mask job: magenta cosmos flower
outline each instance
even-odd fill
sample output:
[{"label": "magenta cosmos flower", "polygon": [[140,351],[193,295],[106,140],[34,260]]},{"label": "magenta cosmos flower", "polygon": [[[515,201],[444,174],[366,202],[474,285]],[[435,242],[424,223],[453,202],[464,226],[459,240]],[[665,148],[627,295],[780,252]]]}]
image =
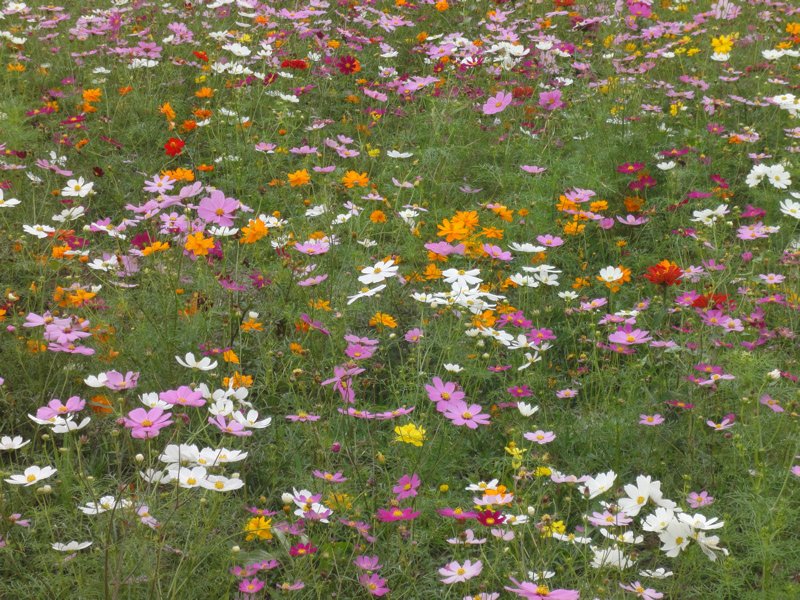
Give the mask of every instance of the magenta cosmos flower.
[{"label": "magenta cosmos flower", "polygon": [[125,427],[130,428],[132,437],[139,439],[151,438],[157,436],[162,428],[166,427],[173,423],[170,413],[166,413],[162,408],[156,407],[149,410],[142,408],[136,408],[129,412],[127,416],[122,419]]},{"label": "magenta cosmos flower", "polygon": [[399,479],[396,486],[394,486],[392,490],[398,501],[411,497],[417,496],[417,490],[421,483],[418,475],[415,473],[410,475],[406,474]]},{"label": "magenta cosmos flower", "polygon": [[506,109],[510,104],[512,100],[512,94],[508,92],[504,92],[500,91],[494,96],[490,97],[482,107],[483,113],[486,115],[490,115],[499,113]]},{"label": "magenta cosmos flower", "polygon": [[609,342],[616,344],[627,345],[642,344],[653,340],[649,335],[649,332],[645,330],[634,329],[629,325],[625,325],[624,327],[618,329],[608,337]]},{"label": "magenta cosmos flower", "polygon": [[457,426],[465,425],[471,429],[476,429],[480,425],[490,425],[490,415],[481,413],[482,409],[481,405],[475,404],[469,405],[462,400],[449,401],[444,408],[443,413],[446,418],[450,419],[453,424]]},{"label": "magenta cosmos flower", "polygon": [[539,94],[539,106],[546,110],[551,111],[564,107],[565,105],[562,101],[562,92],[559,90],[552,90],[554,91],[543,92]]},{"label": "magenta cosmos flower", "polygon": [[377,514],[378,521],[385,522],[402,521],[413,520],[421,514],[420,512],[414,512],[412,508],[409,507],[403,508],[396,507],[391,509],[378,509]]},{"label": "magenta cosmos flower", "polygon": [[239,591],[245,594],[256,594],[264,587],[265,583],[257,578],[252,579],[245,579],[240,582],[239,587]]},{"label": "magenta cosmos flower", "polygon": [[227,198],[221,190],[213,190],[208,197],[202,198],[198,206],[197,211],[198,216],[208,223],[213,223],[223,227],[228,227],[234,224],[233,215],[240,205],[238,201],[232,198]]}]

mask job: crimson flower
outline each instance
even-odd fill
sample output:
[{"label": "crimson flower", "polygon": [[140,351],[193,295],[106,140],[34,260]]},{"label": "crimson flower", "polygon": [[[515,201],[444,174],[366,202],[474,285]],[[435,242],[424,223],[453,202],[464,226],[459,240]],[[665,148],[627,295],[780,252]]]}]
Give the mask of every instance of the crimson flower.
[{"label": "crimson flower", "polygon": [[644,277],[654,284],[668,286],[674,285],[679,282],[684,272],[674,263],[668,260],[663,260],[657,264],[648,268]]},{"label": "crimson flower", "polygon": [[168,140],[164,147],[166,154],[172,157],[176,156],[181,154],[183,149],[185,145],[184,141],[178,138],[173,137]]}]

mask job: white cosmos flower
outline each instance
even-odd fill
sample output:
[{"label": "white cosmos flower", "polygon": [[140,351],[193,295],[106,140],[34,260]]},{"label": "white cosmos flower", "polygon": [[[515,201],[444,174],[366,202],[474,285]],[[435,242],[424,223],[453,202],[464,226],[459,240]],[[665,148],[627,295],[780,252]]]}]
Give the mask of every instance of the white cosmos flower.
[{"label": "white cosmos flower", "polygon": [[363,287],[357,294],[348,297],[347,306],[353,303],[361,298],[372,296],[383,290],[386,286],[385,283],[374,288]]},{"label": "white cosmos flower", "polygon": [[382,282],[391,277],[397,275],[398,269],[394,261],[390,259],[387,261],[380,261],[371,267],[366,267],[361,270],[362,276],[358,277],[358,281],[365,285],[369,285]]},{"label": "white cosmos flower", "polygon": [[79,542],[73,540],[67,543],[63,543],[57,542],[52,544],[51,546],[54,550],[62,552],[73,552],[81,550],[86,548],[92,545],[94,543],[91,541]]},{"label": "white cosmos flower", "polygon": [[207,472],[205,468],[201,466],[184,469],[179,470],[178,478],[179,486],[183,488],[192,488],[201,487],[207,476]]},{"label": "white cosmos flower", "polygon": [[766,176],[768,180],[772,185],[774,187],[778,189],[787,189],[791,184],[791,177],[783,165],[778,164],[770,167]]},{"label": "white cosmos flower", "polygon": [[241,411],[237,411],[232,414],[233,419],[244,426],[244,427],[256,429],[262,429],[267,427],[271,424],[272,418],[268,417],[260,421],[258,420],[259,414],[257,410],[249,410],[245,416]]},{"label": "white cosmos flower", "polygon": [[522,416],[529,417],[535,414],[539,410],[539,406],[534,406],[525,402],[517,401],[517,407],[519,411]]},{"label": "white cosmos flower", "polygon": [[593,477],[589,477],[585,482],[585,485],[581,486],[581,492],[589,495],[589,498],[594,498],[611,489],[615,481],[617,476],[615,472],[610,469],[608,472],[599,474]]},{"label": "white cosmos flower", "polygon": [[659,568],[652,570],[643,570],[639,572],[639,576],[648,578],[659,579],[665,579],[672,576],[674,573],[664,568]]},{"label": "white cosmos flower", "polygon": [[27,233],[41,239],[47,238],[49,233],[53,233],[55,230],[54,228],[46,225],[34,224],[36,225],[29,225],[25,224],[22,229]]},{"label": "white cosmos flower", "polygon": [[479,277],[480,269],[464,270],[459,270],[454,268],[450,268],[442,272],[444,278],[444,282],[451,284],[453,288],[457,287],[462,288],[473,286],[482,283],[483,279]]},{"label": "white cosmos flower", "polygon": [[95,515],[119,508],[126,508],[131,506],[132,504],[130,500],[122,499],[118,499],[111,495],[107,495],[100,498],[98,502],[90,502],[82,506],[78,506],[78,509],[83,513],[87,515]]},{"label": "white cosmos flower", "polygon": [[244,486],[244,482],[240,479],[236,478],[229,478],[219,475],[209,475],[206,479],[201,482],[201,486],[206,489],[218,492],[224,492],[239,489]]},{"label": "white cosmos flower", "polygon": [[13,439],[9,436],[3,436],[0,439],[0,450],[14,450],[19,449],[30,443],[30,440],[25,440],[20,436],[15,436]]},{"label": "white cosmos flower", "polygon": [[406,152],[401,152],[394,150],[387,150],[386,155],[390,158],[396,158],[403,159],[412,157],[414,153]]},{"label": "white cosmos flower", "polygon": [[666,556],[673,558],[677,556],[681,551],[687,547],[690,541],[692,533],[692,529],[688,524],[673,520],[663,531],[659,533],[659,537],[662,543],[661,550],[665,552]]},{"label": "white cosmos flower", "polygon": [[453,373],[457,373],[461,372],[465,369],[464,368],[457,364],[449,363],[444,363],[443,368],[447,371]]},{"label": "white cosmos flower", "polygon": [[597,569],[604,567],[609,567],[621,569],[626,569],[634,564],[624,553],[619,547],[614,546],[610,548],[599,548],[591,547],[594,556],[590,566]]},{"label": "white cosmos flower", "polygon": [[198,361],[192,352],[188,352],[183,359],[179,356],[175,356],[176,361],[183,367],[202,371],[210,371],[217,367],[218,363],[217,361],[212,361],[211,357],[204,357]]},{"label": "white cosmos flower", "polygon": [[[800,203],[788,198],[780,202],[780,210],[782,214],[793,217],[796,219],[800,219]],[[800,193],[793,193],[792,195],[800,197]]]},{"label": "white cosmos flower", "polygon": [[30,466],[21,474],[13,474],[10,478],[3,480],[12,485],[23,485],[27,487],[32,485],[40,481],[48,478],[58,471],[54,467],[48,466],[41,468],[37,466]]},{"label": "white cosmos flower", "polygon": [[92,182],[86,182],[82,176],[78,179],[70,179],[61,191],[61,195],[65,197],[77,197],[84,198],[92,191],[94,183]]},{"label": "white cosmos flower", "polygon": [[0,189],[0,208],[10,208],[20,204],[19,200],[15,198],[11,198],[5,199],[4,194],[2,189]]},{"label": "white cosmos flower", "polygon": [[623,271],[619,267],[609,266],[600,270],[599,276],[603,282],[609,283],[613,283],[620,280],[624,277]]},{"label": "white cosmos flower", "polygon": [[91,375],[84,379],[84,383],[90,387],[97,388],[105,387],[105,385],[108,379],[105,373],[101,373],[96,376]]}]

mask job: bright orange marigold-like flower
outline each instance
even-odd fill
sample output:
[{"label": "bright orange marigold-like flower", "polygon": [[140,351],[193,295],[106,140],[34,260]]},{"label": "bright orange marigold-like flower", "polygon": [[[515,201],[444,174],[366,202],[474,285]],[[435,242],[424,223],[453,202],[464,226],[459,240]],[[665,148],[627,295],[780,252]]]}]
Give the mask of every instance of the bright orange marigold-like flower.
[{"label": "bright orange marigold-like flower", "polygon": [[346,172],[341,181],[343,185],[349,189],[351,189],[356,186],[365,187],[369,184],[369,178],[366,172],[361,173],[351,170]]},{"label": "bright orange marigold-like flower", "polygon": [[287,179],[291,187],[297,187],[301,186],[306,185],[311,181],[310,175],[306,169],[303,169],[287,174]]},{"label": "bright orange marigold-like flower", "polygon": [[205,238],[202,232],[196,232],[189,235],[186,240],[184,247],[187,251],[192,252],[196,256],[204,256],[208,255],[210,249],[214,247],[214,241],[213,237]]},{"label": "bright orange marigold-like flower", "polygon": [[396,328],[397,326],[396,320],[390,315],[380,312],[376,312],[370,320],[368,325],[375,327],[384,326],[390,328]]}]

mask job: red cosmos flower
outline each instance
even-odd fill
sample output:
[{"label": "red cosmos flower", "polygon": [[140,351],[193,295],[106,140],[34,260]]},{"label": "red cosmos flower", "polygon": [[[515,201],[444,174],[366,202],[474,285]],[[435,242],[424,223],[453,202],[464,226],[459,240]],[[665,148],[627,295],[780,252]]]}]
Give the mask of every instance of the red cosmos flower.
[{"label": "red cosmos flower", "polygon": [[684,272],[675,263],[665,259],[655,265],[648,268],[644,277],[654,284],[668,286],[674,285],[679,282]]},{"label": "red cosmos flower", "polygon": [[306,61],[298,59],[288,59],[281,62],[281,68],[287,68],[294,69],[303,70],[308,68],[308,64]]},{"label": "red cosmos flower", "polygon": [[719,310],[721,310],[727,306],[729,308],[735,308],[735,303],[725,294],[715,294],[712,293],[706,294],[700,296],[692,302],[692,307],[696,308],[705,309],[710,305]]},{"label": "red cosmos flower", "polygon": [[172,157],[176,156],[181,154],[183,149],[185,145],[184,141],[178,138],[173,137],[168,140],[164,147],[166,154]]},{"label": "red cosmos flower", "polygon": [[490,527],[500,525],[505,521],[505,517],[498,511],[485,510],[477,514],[476,518],[482,525]]},{"label": "red cosmos flower", "polygon": [[361,68],[360,62],[354,57],[348,55],[341,58],[336,64],[341,73],[347,75],[359,72]]},{"label": "red cosmos flower", "polygon": [[208,56],[206,52],[202,51],[194,51],[193,54],[195,57],[204,62],[208,62]]}]

